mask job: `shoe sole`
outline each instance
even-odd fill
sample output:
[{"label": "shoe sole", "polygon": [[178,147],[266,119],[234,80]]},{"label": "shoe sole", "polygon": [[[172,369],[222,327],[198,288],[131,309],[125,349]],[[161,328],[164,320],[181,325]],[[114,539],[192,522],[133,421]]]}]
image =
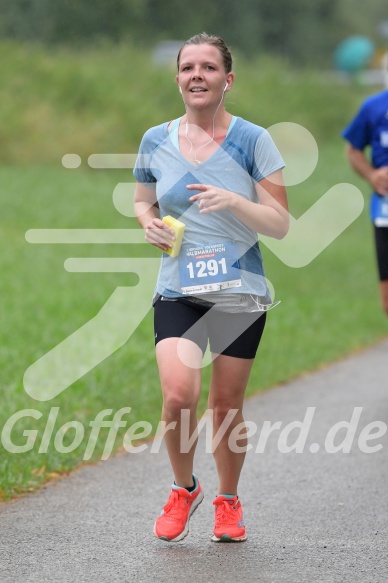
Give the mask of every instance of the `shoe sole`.
[{"label": "shoe sole", "polygon": [[176,538],[170,539],[165,536],[158,536],[155,531],[155,527],[156,523],[155,522],[154,528],[154,532],[155,536],[161,540],[168,542],[177,542],[181,540],[187,536],[189,532],[189,521],[192,515],[204,498],[203,492],[201,492],[197,497],[193,503],[192,503],[189,515],[184,529]]},{"label": "shoe sole", "polygon": [[213,535],[211,539],[214,542],[228,543],[239,542],[243,542],[247,540],[247,536],[242,537],[238,538],[234,538],[227,534],[223,534],[220,538]]}]

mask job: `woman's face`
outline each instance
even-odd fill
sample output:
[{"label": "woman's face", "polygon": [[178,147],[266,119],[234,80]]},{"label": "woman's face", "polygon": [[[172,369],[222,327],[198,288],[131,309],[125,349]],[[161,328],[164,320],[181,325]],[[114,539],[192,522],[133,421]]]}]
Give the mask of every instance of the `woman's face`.
[{"label": "woman's face", "polygon": [[228,85],[227,90],[229,89],[233,82],[234,77],[233,73],[227,73],[225,69],[221,53],[215,46],[204,44],[198,45],[188,45],[183,48],[181,53],[178,74],[176,78],[178,84],[181,88],[183,98],[185,102],[186,106],[196,109],[203,109],[210,106],[218,105],[222,97],[225,85]]}]

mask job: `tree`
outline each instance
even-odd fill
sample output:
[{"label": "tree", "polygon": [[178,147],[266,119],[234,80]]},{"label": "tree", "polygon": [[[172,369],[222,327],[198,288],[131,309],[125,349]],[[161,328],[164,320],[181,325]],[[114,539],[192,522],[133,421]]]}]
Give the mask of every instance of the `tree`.
[{"label": "tree", "polygon": [[329,64],[335,46],[350,34],[362,34],[373,37],[377,36],[377,24],[386,18],[386,0],[371,0],[367,3],[361,3],[357,0],[246,0],[196,0],[195,4],[179,0],[98,0],[4,0],[0,0],[0,10],[2,14],[0,25],[0,38],[17,38],[26,41],[38,41],[46,43],[66,43],[71,44],[92,43],[103,37],[116,42],[127,40],[145,47],[152,47],[157,42],[164,39],[181,40],[203,31],[222,36],[233,49],[242,52],[249,58],[265,53],[278,55],[289,60],[294,65],[314,64],[320,66]]}]

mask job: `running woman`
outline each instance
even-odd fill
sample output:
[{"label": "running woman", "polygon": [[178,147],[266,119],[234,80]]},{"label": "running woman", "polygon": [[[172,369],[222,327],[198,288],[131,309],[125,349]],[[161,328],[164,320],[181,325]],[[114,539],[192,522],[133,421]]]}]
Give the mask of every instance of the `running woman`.
[{"label": "running woman", "polygon": [[[212,358],[212,373],[208,401],[215,437],[221,427],[222,437],[213,449],[218,476],[218,495],[214,498],[215,522],[212,540],[216,542],[241,542],[247,538],[238,488],[247,442],[242,410],[245,391],[266,321],[266,313],[273,305],[264,272],[257,233],[281,239],[286,235],[289,221],[286,192],[282,177],[283,161],[267,130],[225,111],[224,98],[235,82],[230,51],[221,38],[201,33],[184,42],[178,54],[176,82],[185,107],[182,117],[151,128],[143,136],[134,173],[136,179],[135,210],[140,225],[144,228],[146,241],[163,251],[153,300],[156,354],[163,398],[162,419],[168,428],[164,436],[174,479],[168,500],[154,526],[154,534],[164,541],[179,541],[187,535],[190,516],[203,499],[203,490],[194,469],[195,437],[190,448],[182,440],[183,435],[196,436],[197,421],[196,412],[201,389],[201,366],[208,341]],[[186,224],[179,256],[170,253],[174,243],[174,230],[162,220],[167,214]]]},{"label": "running woman", "polygon": [[[356,115],[341,134],[347,140],[346,151],[347,158],[353,170],[369,183],[372,191],[370,205],[370,212],[374,230],[381,305],[384,312],[388,316],[388,89],[371,96],[364,101]],[[371,155],[365,151],[371,147]]]}]

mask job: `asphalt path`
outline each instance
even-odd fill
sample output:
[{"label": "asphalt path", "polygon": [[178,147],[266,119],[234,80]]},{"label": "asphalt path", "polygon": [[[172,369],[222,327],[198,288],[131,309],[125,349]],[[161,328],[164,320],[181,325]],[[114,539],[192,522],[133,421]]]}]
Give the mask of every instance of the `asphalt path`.
[{"label": "asphalt path", "polygon": [[250,422],[251,438],[239,492],[244,508],[248,537],[246,543],[224,544],[211,542],[213,519],[213,500],[217,490],[216,474],[212,456],[208,450],[204,426],[196,453],[196,470],[205,492],[205,499],[192,517],[189,535],[180,543],[166,543],[155,538],[152,531],[154,520],[166,500],[172,479],[165,449],[151,454],[151,441],[142,453],[126,453],[77,471],[65,479],[50,484],[36,493],[0,506],[0,583],[165,582],[314,583],[388,583],[388,438],[386,428],[388,421],[388,339],[371,348],[246,401],[245,416]]}]

